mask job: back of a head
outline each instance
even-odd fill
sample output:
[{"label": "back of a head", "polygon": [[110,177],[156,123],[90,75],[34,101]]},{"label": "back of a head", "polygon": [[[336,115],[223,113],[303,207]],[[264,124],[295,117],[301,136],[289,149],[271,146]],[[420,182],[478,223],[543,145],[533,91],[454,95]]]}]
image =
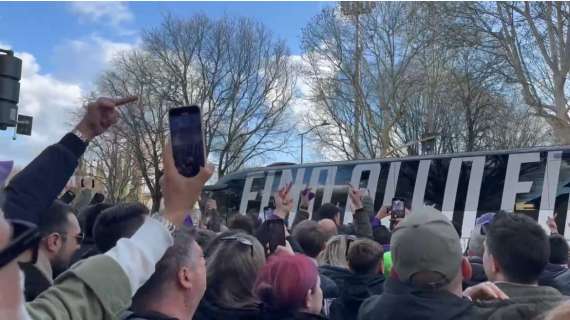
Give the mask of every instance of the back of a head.
[{"label": "back of a head", "polygon": [[547,263],[550,255],[549,241],[544,229],[531,218],[521,214],[500,213],[496,215],[493,221],[488,228],[486,239],[486,247],[495,260],[500,266],[502,272],[507,280],[514,283],[529,284],[535,283],[539,277]]},{"label": "back of a head", "polygon": [[[174,244],[168,248],[164,255],[156,265],[155,271],[150,278],[137,292],[133,299],[134,305],[143,304],[147,301],[157,300],[158,297],[177,283],[178,272],[181,267],[190,263],[195,263],[199,257],[192,245],[195,240],[195,232],[193,229],[183,228],[174,232]],[[144,305],[139,307],[144,309]]]},{"label": "back of a head", "polygon": [[344,268],[348,268],[348,264],[346,256],[347,250],[349,246],[349,241],[353,240],[354,236],[340,235],[336,235],[327,241],[325,248],[317,257],[318,264],[321,266],[326,265]]},{"label": "back of a head", "polygon": [[327,241],[334,236],[338,234],[338,229],[335,222],[333,220],[329,219],[322,219],[318,221],[319,227],[321,231],[325,236],[326,241]]},{"label": "back of a head", "polygon": [[265,263],[265,253],[263,247],[255,237],[242,232],[224,232],[216,237],[212,242],[208,248],[208,255],[206,260],[207,272],[207,280],[208,286],[206,295],[214,304],[227,308],[244,308],[256,305],[258,301],[253,291],[253,286],[259,270]]},{"label": "back of a head", "polygon": [[235,214],[230,220],[228,227],[231,230],[240,230],[248,234],[253,235],[255,231],[255,223],[250,216],[239,214]]},{"label": "back of a head", "polygon": [[323,219],[330,219],[334,221],[338,214],[340,214],[340,210],[338,207],[331,203],[325,203],[319,208],[317,212],[316,219],[313,219],[319,221]]},{"label": "back of a head", "polygon": [[47,235],[54,232],[62,233],[66,232],[66,228],[69,222],[68,214],[73,213],[72,207],[60,200],[55,200],[49,208],[48,208],[46,213],[39,216],[38,226],[39,230],[42,235]]},{"label": "back of a head", "polygon": [[99,203],[94,205],[90,205],[80,211],[78,218],[80,225],[82,230],[84,230],[86,240],[87,239],[93,239],[93,228],[96,220],[99,215],[105,210],[113,206],[107,203]]},{"label": "back of a head", "polygon": [[549,237],[550,249],[550,254],[549,261],[551,264],[566,265],[568,264],[568,253],[569,247],[567,242],[565,238],[560,235],[556,234]]},{"label": "back of a head", "polygon": [[324,249],[326,241],[326,237],[321,230],[318,223],[314,221],[310,220],[305,220],[296,225],[292,234],[293,238],[297,241],[306,255],[313,258],[316,258],[320,252]]},{"label": "back of a head", "polygon": [[482,257],[484,252],[484,247],[485,237],[486,236],[481,234],[481,228],[480,226],[476,226],[472,231],[469,239],[468,246],[468,251],[467,251],[469,256]]},{"label": "back of a head", "polygon": [[383,254],[383,250],[382,246],[374,241],[367,239],[358,239],[350,245],[347,256],[348,263],[350,270],[357,274],[369,275],[378,273],[382,260]]},{"label": "back of a head", "polygon": [[298,311],[304,307],[306,295],[308,291],[315,288],[318,282],[318,271],[316,265],[309,259],[302,255],[289,255],[282,254],[272,256],[259,272],[255,286],[255,292],[263,304],[271,310]]},{"label": "back of a head", "polygon": [[392,271],[396,273],[401,281],[419,288],[428,288],[432,290],[446,289],[451,284],[461,286],[461,280],[457,281],[462,259],[462,251],[459,237],[453,225],[442,213],[431,207],[424,207],[408,216],[397,225],[392,234],[391,245],[391,251],[393,263]]},{"label": "back of a head", "polygon": [[131,237],[144,222],[145,216],[149,213],[148,209],[142,203],[124,203],[116,205],[103,211],[96,220],[93,230],[93,235],[97,249],[101,252],[105,252],[114,247],[119,239]]},{"label": "back of a head", "polygon": [[216,233],[210,230],[206,229],[196,228],[195,231],[195,239],[198,244],[202,249],[202,250],[206,251],[206,249],[212,241],[216,236]]}]

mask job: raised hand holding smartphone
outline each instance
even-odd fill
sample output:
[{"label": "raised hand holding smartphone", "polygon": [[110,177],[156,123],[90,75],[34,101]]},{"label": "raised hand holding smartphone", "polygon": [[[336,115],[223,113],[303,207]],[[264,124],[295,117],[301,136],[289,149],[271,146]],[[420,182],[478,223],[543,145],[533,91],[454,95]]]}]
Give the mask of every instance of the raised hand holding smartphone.
[{"label": "raised hand holding smartphone", "polygon": [[206,162],[206,156],[204,139],[202,127],[201,109],[197,105],[188,106],[171,109],[169,112],[169,117],[171,140],[172,147],[175,166],[180,174],[186,177],[193,177],[197,175],[201,167],[204,167]]}]

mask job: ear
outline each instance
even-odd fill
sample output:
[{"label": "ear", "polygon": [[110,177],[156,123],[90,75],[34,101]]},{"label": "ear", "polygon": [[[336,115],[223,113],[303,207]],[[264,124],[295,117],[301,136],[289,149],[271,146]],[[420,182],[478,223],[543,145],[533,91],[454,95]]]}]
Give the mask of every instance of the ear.
[{"label": "ear", "polygon": [[192,287],[192,277],[190,269],[186,267],[182,267],[178,272],[178,282],[180,286],[186,289],[191,289]]},{"label": "ear", "polygon": [[306,294],[305,297],[305,308],[310,308],[312,299],[313,291],[312,289],[309,289]]},{"label": "ear", "polygon": [[497,260],[494,256],[489,253],[489,257],[491,258],[492,264],[491,266],[492,270],[493,273],[496,274],[501,272],[501,267]]},{"label": "ear", "polygon": [[59,251],[63,244],[63,240],[60,234],[56,233],[52,233],[45,237],[45,246],[49,253],[55,253]]},{"label": "ear", "polygon": [[466,257],[463,257],[461,263],[461,267],[462,275],[464,280],[470,280],[472,276],[473,273],[471,264]]}]

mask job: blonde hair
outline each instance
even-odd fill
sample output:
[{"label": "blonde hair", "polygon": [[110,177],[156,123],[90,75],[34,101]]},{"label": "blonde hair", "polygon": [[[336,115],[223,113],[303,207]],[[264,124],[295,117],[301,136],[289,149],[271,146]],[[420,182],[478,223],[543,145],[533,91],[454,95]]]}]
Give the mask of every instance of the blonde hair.
[{"label": "blonde hair", "polygon": [[349,237],[353,236],[341,235],[336,235],[329,239],[326,244],[325,249],[318,255],[317,260],[319,266],[327,265],[345,268],[348,268],[348,263],[346,255],[348,250],[348,245]]}]

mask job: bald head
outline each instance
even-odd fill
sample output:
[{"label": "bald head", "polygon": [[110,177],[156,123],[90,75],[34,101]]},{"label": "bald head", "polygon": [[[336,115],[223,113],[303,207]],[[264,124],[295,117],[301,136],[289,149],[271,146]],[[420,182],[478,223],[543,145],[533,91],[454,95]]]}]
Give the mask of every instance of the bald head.
[{"label": "bald head", "polygon": [[323,219],[318,222],[318,224],[320,229],[323,234],[325,235],[327,240],[329,239],[338,233],[336,224],[333,220],[329,219]]}]

